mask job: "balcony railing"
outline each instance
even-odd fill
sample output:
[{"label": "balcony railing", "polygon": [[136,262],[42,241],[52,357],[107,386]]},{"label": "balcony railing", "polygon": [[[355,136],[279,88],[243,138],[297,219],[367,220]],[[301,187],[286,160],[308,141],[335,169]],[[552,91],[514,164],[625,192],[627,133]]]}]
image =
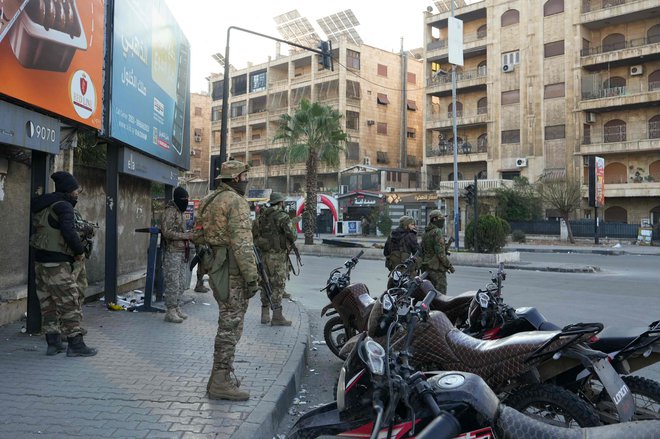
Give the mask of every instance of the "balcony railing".
[{"label": "balcony railing", "polygon": [[[476,145],[469,142],[462,142],[458,144],[458,154],[462,154],[466,155],[476,153],[483,153],[487,152],[488,146],[488,142],[486,141],[478,140]],[[427,147],[426,152],[426,157],[432,157],[449,155],[453,155],[453,144],[449,142],[442,142],[439,146]]]},{"label": "balcony railing", "polygon": [[660,122],[653,121],[641,126],[620,125],[609,127],[604,127],[597,136],[591,135],[584,135],[582,144],[588,145],[589,144],[627,142],[635,142],[643,140],[647,140],[660,139]]},{"label": "balcony railing", "polygon": [[[457,82],[464,81],[472,80],[487,77],[487,68],[483,67],[475,69],[461,72],[456,74]],[[447,84],[451,84],[452,80],[451,72],[444,74],[440,74],[436,73],[427,80],[427,86],[431,86]]]},{"label": "balcony railing", "polygon": [[654,37],[648,37],[629,40],[607,45],[593,47],[582,49],[581,54],[582,57],[616,51],[631,48],[639,47],[660,42],[660,38],[656,36]]},{"label": "balcony railing", "polygon": [[[436,0],[434,2],[440,13],[445,13],[451,11],[451,4],[452,0]],[[453,0],[454,4],[454,8],[457,10],[458,9],[478,3],[484,2],[486,0]]]},{"label": "balcony railing", "polygon": [[[485,179],[481,180],[477,180],[478,191],[493,191],[500,188],[513,186],[513,180],[491,179]],[[438,182],[436,186],[438,191],[442,193],[448,193],[453,192],[454,186],[454,181],[444,181],[442,182]],[[473,180],[458,180],[458,189],[465,189],[469,185],[474,183]]]},{"label": "balcony railing", "polygon": [[[463,39],[463,44],[471,43],[480,40],[485,40],[487,36],[487,32],[473,32],[475,33],[464,34]],[[443,49],[448,47],[448,40],[443,39],[439,39],[428,43],[427,48],[428,51]]]},{"label": "balcony railing", "polygon": [[628,0],[583,0],[582,5],[582,13],[585,13],[603,9],[606,9],[625,4],[626,2],[630,3],[634,1]]},{"label": "balcony railing", "polygon": [[[481,116],[483,115],[488,116],[487,107],[484,106],[472,111],[465,111],[457,109],[456,114],[456,118],[467,118]],[[452,119],[453,115],[451,111],[444,112],[434,107],[430,116],[427,120],[431,122],[434,121]]]},{"label": "balcony railing", "polygon": [[660,90],[660,81],[652,81],[654,82],[641,83],[637,86],[623,86],[597,89],[592,91],[582,92],[582,99],[585,100],[619,97],[641,93],[650,92]]}]

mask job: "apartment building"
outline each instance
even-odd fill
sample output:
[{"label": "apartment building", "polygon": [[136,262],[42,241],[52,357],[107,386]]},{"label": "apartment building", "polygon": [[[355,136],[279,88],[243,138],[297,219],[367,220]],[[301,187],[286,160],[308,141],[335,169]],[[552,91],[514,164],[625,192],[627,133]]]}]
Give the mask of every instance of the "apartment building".
[{"label": "apartment building", "polygon": [[206,194],[209,186],[211,132],[209,124],[211,117],[211,97],[207,94],[191,93],[190,136],[190,167],[189,171],[185,173],[184,178],[191,198],[200,199]]},{"label": "apartment building", "polygon": [[[421,182],[419,177],[423,152],[422,132],[423,128],[423,63],[413,56],[390,52],[363,44],[356,45],[341,37],[333,49],[334,71],[325,69],[319,64],[319,55],[306,51],[299,51],[231,72],[228,141],[228,155],[251,164],[250,179],[252,188],[267,188],[286,193],[302,193],[305,189],[305,163],[293,163],[287,166],[282,144],[273,142],[282,114],[293,112],[303,98],[329,105],[341,112],[343,126],[350,138],[338,169],[331,169],[323,165],[319,166],[319,190],[326,192],[340,192],[340,186],[355,183],[355,187],[342,188],[349,190],[365,189],[356,185],[366,179],[341,179],[341,171],[360,172],[354,165],[363,166],[365,174],[388,176],[391,181],[377,181],[376,188],[395,187],[417,188]],[[212,140],[212,154],[219,154],[223,76],[211,77],[212,100],[211,120]],[[388,170],[391,172],[372,172],[375,170]]]},{"label": "apartment building", "polygon": [[[639,223],[645,219],[660,222],[660,8],[657,0],[550,0],[544,1],[498,0],[469,1],[457,0],[454,14],[464,22],[464,66],[457,68],[458,178],[462,188],[477,176],[482,193],[486,194],[517,176],[523,176],[534,182],[544,175],[566,175],[582,178],[584,202],[578,218],[591,217],[594,211],[587,206],[587,158],[595,155],[605,158],[605,206],[601,216],[607,221]],[[425,180],[429,187],[440,191],[441,196],[450,197],[453,192],[451,67],[448,63],[447,22],[451,14],[449,1],[437,1],[438,13],[425,14],[425,45],[426,116],[424,135],[425,153],[424,160]]]}]

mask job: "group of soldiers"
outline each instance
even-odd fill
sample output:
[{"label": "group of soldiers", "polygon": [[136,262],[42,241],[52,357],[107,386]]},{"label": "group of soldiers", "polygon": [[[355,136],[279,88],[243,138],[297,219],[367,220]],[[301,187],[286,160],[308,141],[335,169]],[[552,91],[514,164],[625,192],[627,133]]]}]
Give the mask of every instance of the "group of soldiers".
[{"label": "group of soldiers", "polygon": [[[242,335],[245,314],[251,298],[259,293],[261,302],[261,323],[276,326],[289,326],[293,323],[283,316],[281,298],[286,297],[285,286],[289,271],[289,252],[297,238],[291,219],[284,209],[284,196],[278,193],[272,193],[268,204],[253,222],[246,196],[249,165],[231,159],[222,163],[217,188],[200,202],[193,231],[187,229],[183,214],[188,206],[188,193],[184,188],[176,187],[163,215],[161,229],[163,240],[163,270],[165,274],[165,322],[180,323],[188,317],[181,309],[183,292],[187,289],[190,254],[196,251],[199,264],[197,273],[208,274],[210,286],[219,309],[218,324],[214,345],[213,364],[207,386],[209,399],[249,400],[249,393],[241,388],[233,366],[236,347]],[[81,215],[74,209],[82,188],[70,173],[59,171],[51,176],[55,183],[56,192],[38,197],[33,203],[33,219],[36,231],[30,240],[35,252],[36,282],[47,346],[47,356],[66,351],[68,356],[94,356],[98,351],[85,345],[83,337],[86,332],[81,326],[82,315],[81,308],[87,282],[84,267],[89,230],[81,231],[77,226]],[[433,210],[421,243],[422,256],[418,268],[428,272],[428,277],[439,291],[446,295],[446,272],[455,272],[447,257],[447,245],[442,234],[445,218],[439,210]],[[419,250],[414,219],[404,215],[387,241],[384,252],[388,269],[392,269]],[[195,291],[204,292],[203,278],[199,276]],[[265,264],[265,272],[258,272],[257,257]],[[63,340],[69,343],[64,347]]]}]

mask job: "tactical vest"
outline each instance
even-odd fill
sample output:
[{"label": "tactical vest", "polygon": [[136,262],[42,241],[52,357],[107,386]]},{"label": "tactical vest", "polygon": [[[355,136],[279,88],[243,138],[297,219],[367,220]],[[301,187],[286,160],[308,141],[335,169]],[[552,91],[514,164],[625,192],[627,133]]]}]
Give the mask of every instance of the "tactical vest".
[{"label": "tactical vest", "polygon": [[[422,265],[427,268],[434,270],[438,270],[442,269],[438,256],[435,250],[436,241],[436,237],[440,238],[441,242],[444,242],[441,230],[436,227],[432,227],[427,226],[427,230],[423,236],[422,241],[422,252],[423,256],[422,261]],[[440,251],[445,251],[442,247]]]},{"label": "tactical vest", "polygon": [[282,251],[287,249],[286,241],[286,237],[282,234],[277,220],[279,212],[278,210],[271,208],[260,214],[256,220],[256,224],[253,235],[255,245],[262,251]]},{"label": "tactical vest", "polygon": [[205,230],[206,220],[207,219],[204,214],[209,205],[212,203],[215,198],[227,189],[221,186],[217,189],[208,197],[208,201],[203,200],[198,214],[196,218],[193,233],[193,238],[192,240],[195,245],[203,245],[207,244],[204,231]]},{"label": "tactical vest", "polygon": [[63,201],[57,201],[33,215],[33,225],[36,231],[30,238],[30,244],[34,249],[66,254],[71,256],[75,256],[73,252],[65,242],[60,230],[55,228],[50,225],[48,218],[52,216],[57,221],[57,216],[53,210],[54,205]]}]

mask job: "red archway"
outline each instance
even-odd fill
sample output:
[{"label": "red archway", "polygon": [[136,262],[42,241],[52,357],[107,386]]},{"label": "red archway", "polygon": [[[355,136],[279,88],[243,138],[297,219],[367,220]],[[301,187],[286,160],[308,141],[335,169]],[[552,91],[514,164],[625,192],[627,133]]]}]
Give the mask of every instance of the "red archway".
[{"label": "red archway", "polygon": [[[319,200],[323,204],[327,206],[331,213],[333,217],[333,234],[336,234],[336,223],[338,220],[338,213],[336,207],[330,198],[326,195],[322,194],[317,194],[317,204]],[[305,202],[304,204],[304,198],[297,210],[295,215],[300,216],[304,210]],[[301,227],[302,221],[295,225],[297,230],[300,234],[303,231]]]}]

